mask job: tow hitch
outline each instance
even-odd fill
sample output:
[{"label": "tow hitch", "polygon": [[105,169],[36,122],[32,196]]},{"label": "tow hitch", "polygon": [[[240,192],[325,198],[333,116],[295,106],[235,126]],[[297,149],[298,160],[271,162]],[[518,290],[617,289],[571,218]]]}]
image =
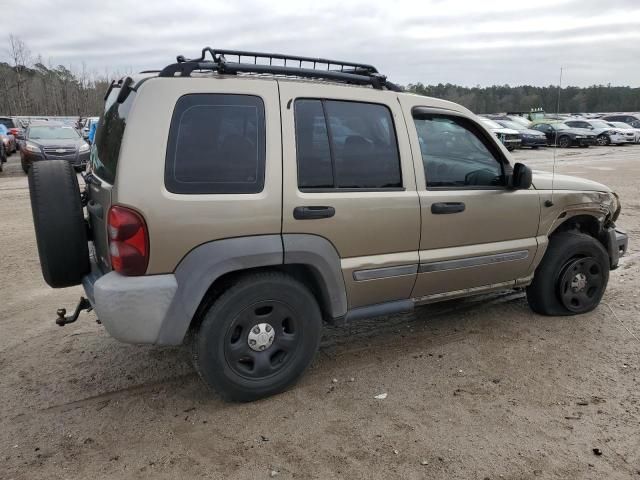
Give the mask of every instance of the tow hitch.
[{"label": "tow hitch", "polygon": [[63,308],[57,310],[57,317],[55,320],[56,324],[62,327],[68,324],[75,322],[78,318],[81,311],[85,310],[89,313],[93,308],[91,304],[87,298],[81,297],[78,304],[75,309],[74,313],[70,316],[66,316],[67,310]]}]

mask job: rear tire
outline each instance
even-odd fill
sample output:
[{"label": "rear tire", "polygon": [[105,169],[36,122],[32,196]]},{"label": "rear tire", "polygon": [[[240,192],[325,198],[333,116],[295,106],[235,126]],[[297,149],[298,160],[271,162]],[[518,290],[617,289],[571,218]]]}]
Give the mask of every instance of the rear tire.
[{"label": "rear tire", "polygon": [[532,310],[538,314],[562,316],[586,313],[597,307],[606,289],[609,276],[609,257],[605,249],[594,237],[581,233],[565,232],[552,236],[547,250],[540,264],[536,269],[533,281],[526,289],[527,300]]},{"label": "rear tire", "polygon": [[306,287],[286,274],[275,272],[265,272],[244,277],[223,293],[204,313],[201,323],[191,337],[192,356],[194,365],[205,384],[217,392],[226,400],[246,402],[255,400],[282,392],[297,381],[312,361],[318,348],[322,327],[321,313],[315,298]]},{"label": "rear tire", "polygon": [[81,284],[82,277],[90,271],[87,231],[76,173],[68,162],[59,160],[36,162],[29,168],[28,177],[34,225],[42,273],[47,284],[54,288],[61,288]]}]

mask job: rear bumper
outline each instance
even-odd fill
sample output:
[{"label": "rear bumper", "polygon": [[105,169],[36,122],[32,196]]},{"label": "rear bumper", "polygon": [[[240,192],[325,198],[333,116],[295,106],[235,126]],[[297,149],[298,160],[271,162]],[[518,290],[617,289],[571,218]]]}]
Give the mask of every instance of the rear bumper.
[{"label": "rear bumper", "polygon": [[628,237],[626,233],[620,230],[616,230],[614,226],[607,229],[607,249],[609,254],[611,271],[618,267],[619,259],[621,257],[626,253],[628,246]]},{"label": "rear bumper", "polygon": [[177,290],[177,282],[173,274],[132,277],[123,276],[114,271],[103,275],[93,263],[91,273],[83,278],[83,287],[98,317],[109,334],[118,340],[126,343],[143,344],[153,344],[158,343],[158,338],[163,324],[169,320],[169,309]]}]

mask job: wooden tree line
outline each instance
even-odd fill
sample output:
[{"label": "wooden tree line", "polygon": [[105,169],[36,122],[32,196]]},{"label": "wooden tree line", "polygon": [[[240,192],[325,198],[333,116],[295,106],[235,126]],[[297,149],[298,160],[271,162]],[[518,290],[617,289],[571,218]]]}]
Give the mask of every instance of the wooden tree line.
[{"label": "wooden tree line", "polygon": [[[25,43],[17,37],[9,35],[9,61],[0,62],[0,115],[75,116],[91,116],[100,114],[103,107],[103,98],[111,78],[116,78],[120,75],[98,75],[88,72],[83,63],[80,71],[73,71],[62,65],[45,65],[40,57],[34,59]],[[408,85],[407,89],[415,93],[441,98],[459,103],[477,113],[486,113],[510,111],[528,111],[532,108],[542,107],[548,112],[555,112],[557,99],[557,87],[516,86],[466,87],[449,84],[427,85],[417,83]],[[640,88],[603,86],[599,85],[585,88],[575,87],[563,88],[561,94],[561,112],[583,112],[640,111]]]},{"label": "wooden tree line", "polygon": [[[408,90],[420,94],[448,100],[461,104],[478,114],[513,111],[528,111],[532,108],[542,108],[549,113],[555,112],[557,108],[558,94],[558,87],[553,85],[544,87],[530,86],[516,86],[464,87],[450,84],[428,85],[418,83],[407,86]],[[560,93],[560,113],[629,112],[640,112],[640,88],[633,88],[626,86],[595,85],[584,88],[571,86],[563,88]]]},{"label": "wooden tree line", "polygon": [[102,110],[104,102],[103,98],[110,81],[107,77],[89,73],[84,65],[79,72],[74,72],[62,65],[54,66],[45,64],[40,57],[34,59],[24,42],[17,37],[9,36],[9,62],[0,62],[0,115],[75,116],[86,116],[99,115]]}]

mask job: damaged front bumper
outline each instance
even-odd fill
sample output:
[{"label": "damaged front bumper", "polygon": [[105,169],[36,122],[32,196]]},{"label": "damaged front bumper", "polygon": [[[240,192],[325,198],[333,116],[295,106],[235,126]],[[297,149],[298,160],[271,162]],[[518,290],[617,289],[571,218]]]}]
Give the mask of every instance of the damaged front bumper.
[{"label": "damaged front bumper", "polygon": [[607,248],[610,260],[610,269],[613,270],[617,268],[619,263],[619,258],[623,256],[626,252],[628,247],[628,235],[624,232],[614,227],[610,227],[606,229]]}]

